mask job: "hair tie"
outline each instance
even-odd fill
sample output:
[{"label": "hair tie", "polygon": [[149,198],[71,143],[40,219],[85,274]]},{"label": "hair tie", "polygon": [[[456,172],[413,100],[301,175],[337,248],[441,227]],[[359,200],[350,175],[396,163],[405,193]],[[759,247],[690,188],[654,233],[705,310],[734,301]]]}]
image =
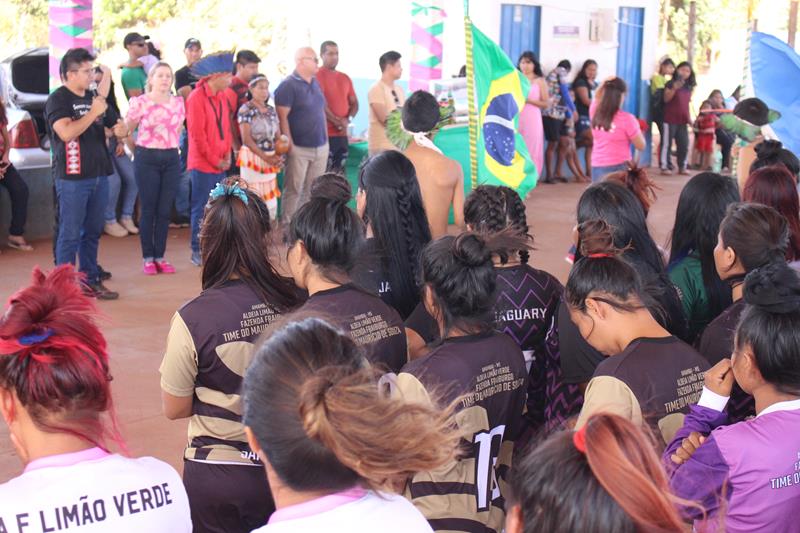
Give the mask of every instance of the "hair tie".
[{"label": "hair tie", "polygon": [[20,336],[17,340],[21,345],[25,346],[29,346],[43,342],[52,336],[55,332],[51,329],[47,329],[39,333],[30,333],[26,335]]},{"label": "hair tie", "polygon": [[573,433],[573,443],[576,449],[580,452],[585,455],[586,453],[586,429],[588,424],[586,424],[578,430]]},{"label": "hair tie", "polygon": [[589,254],[585,257],[592,259],[606,258],[610,258],[614,257],[613,254],[607,253],[591,253],[593,254]]},{"label": "hair tie", "polygon": [[222,196],[236,196],[247,205],[249,200],[244,190],[240,187],[238,183],[234,183],[233,185],[224,185],[218,182],[213,190],[209,193],[210,199],[216,199]]}]

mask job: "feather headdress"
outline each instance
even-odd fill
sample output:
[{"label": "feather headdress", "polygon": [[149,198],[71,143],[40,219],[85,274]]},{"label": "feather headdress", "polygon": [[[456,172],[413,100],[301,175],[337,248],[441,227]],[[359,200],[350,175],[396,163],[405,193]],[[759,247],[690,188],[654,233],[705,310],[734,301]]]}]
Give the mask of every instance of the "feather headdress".
[{"label": "feather headdress", "polygon": [[216,74],[231,73],[233,69],[234,59],[234,53],[231,51],[218,51],[203,57],[191,66],[192,73],[199,79],[201,79]]}]

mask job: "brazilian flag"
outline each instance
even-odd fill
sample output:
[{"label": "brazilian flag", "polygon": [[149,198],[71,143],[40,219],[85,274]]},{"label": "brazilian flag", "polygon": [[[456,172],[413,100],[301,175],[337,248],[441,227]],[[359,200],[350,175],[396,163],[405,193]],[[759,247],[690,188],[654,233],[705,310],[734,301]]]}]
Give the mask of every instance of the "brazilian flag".
[{"label": "brazilian flag", "polygon": [[478,138],[477,149],[478,169],[477,184],[504,185],[517,191],[522,198],[537,184],[537,172],[519,130],[519,118],[530,87],[529,81],[515,66],[502,49],[470,23],[472,33],[473,69],[478,118]]}]

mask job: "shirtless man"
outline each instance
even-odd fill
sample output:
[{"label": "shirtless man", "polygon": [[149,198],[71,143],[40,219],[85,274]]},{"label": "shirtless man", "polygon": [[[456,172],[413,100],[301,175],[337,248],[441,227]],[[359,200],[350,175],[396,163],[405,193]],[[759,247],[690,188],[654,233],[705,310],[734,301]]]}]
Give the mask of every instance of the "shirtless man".
[{"label": "shirtless man", "polygon": [[434,129],[439,120],[439,105],[430,93],[423,91],[416,91],[409,98],[402,108],[402,120],[404,128],[409,132],[414,133],[414,138],[404,153],[414,164],[432,236],[435,239],[447,234],[449,210],[452,204],[455,224],[459,227],[463,227],[463,215],[464,195],[463,172],[459,163],[443,155],[426,134]]}]

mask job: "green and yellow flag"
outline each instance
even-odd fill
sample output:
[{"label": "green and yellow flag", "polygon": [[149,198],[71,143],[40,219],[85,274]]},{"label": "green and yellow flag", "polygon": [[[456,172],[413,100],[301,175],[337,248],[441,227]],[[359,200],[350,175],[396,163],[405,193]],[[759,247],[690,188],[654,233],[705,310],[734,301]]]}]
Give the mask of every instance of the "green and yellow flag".
[{"label": "green and yellow flag", "polygon": [[537,172],[519,130],[519,118],[531,85],[499,46],[468,21],[471,30],[472,50],[472,71],[474,82],[477,121],[471,121],[471,127],[475,130],[470,137],[477,143],[473,152],[477,157],[477,184],[504,185],[516,190],[522,198],[537,184]]}]

